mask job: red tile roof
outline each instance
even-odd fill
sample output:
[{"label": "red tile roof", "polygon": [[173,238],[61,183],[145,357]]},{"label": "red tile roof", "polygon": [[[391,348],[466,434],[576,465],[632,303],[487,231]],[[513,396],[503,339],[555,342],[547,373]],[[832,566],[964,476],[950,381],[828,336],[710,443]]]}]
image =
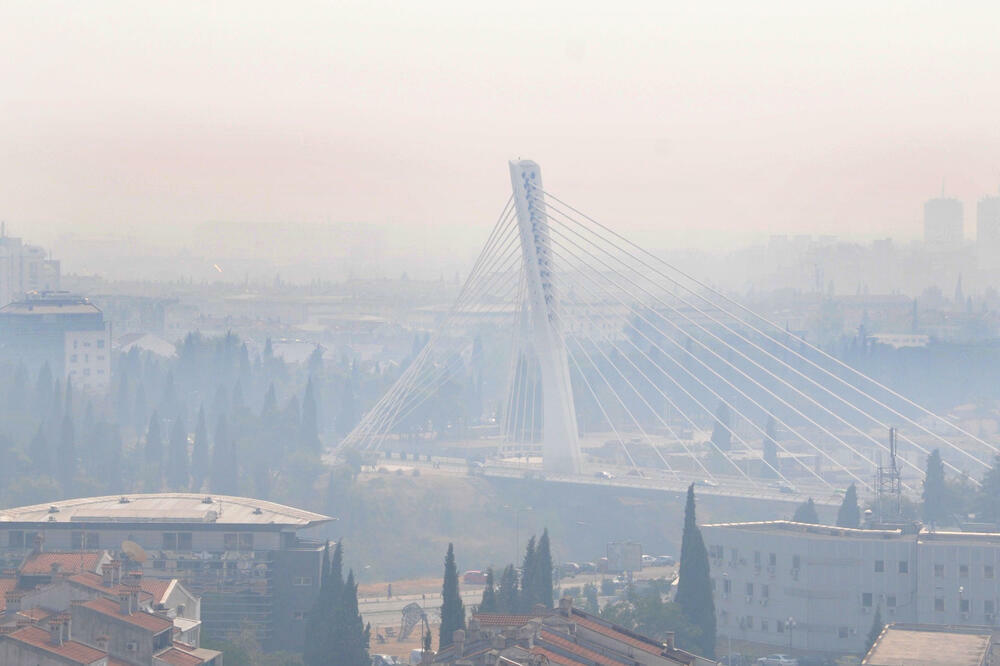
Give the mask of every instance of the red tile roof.
[{"label": "red tile roof", "polygon": [[176,579],[164,579],[142,578],[141,585],[143,591],[151,595],[154,603],[159,603],[164,601],[164,597],[170,588],[176,581]]},{"label": "red tile roof", "polygon": [[203,659],[192,654],[174,647],[156,655],[156,658],[174,666],[197,666],[204,663]]},{"label": "red tile roof", "polygon": [[108,666],[132,666],[128,662],[120,660],[116,658],[108,656]]},{"label": "red tile roof", "polygon": [[104,553],[100,552],[44,552],[31,554],[21,567],[20,571],[21,575],[47,575],[53,573],[53,565],[58,565],[58,572],[62,574],[74,574],[86,571],[96,572],[98,568]]},{"label": "red tile roof", "polygon": [[59,611],[50,610],[40,607],[35,607],[33,608],[20,610],[17,614],[37,622],[44,620],[58,613]]},{"label": "red tile roof", "polygon": [[28,626],[8,634],[8,638],[58,655],[75,663],[88,665],[103,660],[106,656],[105,652],[75,641],[67,641],[59,646],[50,643],[50,635],[48,631],[34,626]]},{"label": "red tile roof", "polygon": [[[90,571],[70,576],[67,580],[80,585],[104,593],[115,598],[123,589],[123,585],[108,587],[103,585],[103,576]],[[140,582],[141,588],[140,597],[141,601],[153,600],[154,604],[160,600],[162,592],[158,598],[156,592],[167,586],[158,584],[162,582],[167,584],[171,581],[148,580],[144,578]]]},{"label": "red tile roof", "polygon": [[139,611],[128,615],[120,613],[120,603],[103,597],[82,604],[83,607],[96,611],[104,615],[148,630],[155,634],[173,627],[172,621],[143,611]]},{"label": "red tile roof", "polygon": [[534,646],[531,651],[531,655],[538,655],[546,657],[549,663],[556,664],[563,666],[577,666],[581,663],[566,656],[551,651],[539,646]]},{"label": "red tile roof", "polygon": [[573,615],[573,621],[580,626],[651,654],[662,655],[666,646],[649,639],[644,640],[637,635],[621,627],[615,626],[608,626],[578,611],[574,610]]},{"label": "red tile roof", "polygon": [[543,630],[539,634],[539,640],[550,643],[590,661],[603,666],[621,666],[621,662],[610,658],[595,651],[590,650],[575,643],[562,636]]},{"label": "red tile roof", "polygon": [[8,591],[15,589],[18,581],[14,578],[0,578],[0,612],[6,609],[6,600],[5,596]]}]

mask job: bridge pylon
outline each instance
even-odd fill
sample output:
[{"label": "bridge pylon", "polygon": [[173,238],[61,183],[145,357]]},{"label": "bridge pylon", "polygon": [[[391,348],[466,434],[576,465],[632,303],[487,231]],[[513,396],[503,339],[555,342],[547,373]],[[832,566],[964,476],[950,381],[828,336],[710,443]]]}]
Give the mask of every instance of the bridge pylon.
[{"label": "bridge pylon", "polygon": [[580,473],[581,458],[575,408],[571,384],[568,359],[553,261],[540,167],[531,160],[518,160],[509,163],[530,313],[531,335],[538,361],[542,388],[542,443],[543,465],[545,470],[564,473]]}]

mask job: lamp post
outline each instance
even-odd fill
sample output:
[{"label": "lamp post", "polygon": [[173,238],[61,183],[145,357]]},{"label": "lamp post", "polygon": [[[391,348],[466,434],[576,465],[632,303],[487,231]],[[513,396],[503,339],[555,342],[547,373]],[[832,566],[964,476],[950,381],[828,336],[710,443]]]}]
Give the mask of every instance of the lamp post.
[{"label": "lamp post", "polygon": [[795,617],[789,616],[786,622],[786,626],[788,630],[789,636],[789,650],[791,651],[793,644],[793,632],[796,626],[796,622]]},{"label": "lamp post", "polygon": [[515,521],[515,553],[513,563],[516,568],[520,548],[519,545],[519,517],[522,512],[530,512],[534,510],[531,506],[515,508],[509,505],[504,505],[503,508],[511,511],[514,513]]},{"label": "lamp post", "polygon": [[[726,632],[727,636],[728,652],[728,657],[727,662],[729,666],[733,665],[732,664],[732,648],[731,635],[732,631],[727,622],[727,628]],[[724,572],[723,575],[724,582],[723,585],[723,590],[724,592],[726,587],[729,582],[729,576],[728,572]]]}]

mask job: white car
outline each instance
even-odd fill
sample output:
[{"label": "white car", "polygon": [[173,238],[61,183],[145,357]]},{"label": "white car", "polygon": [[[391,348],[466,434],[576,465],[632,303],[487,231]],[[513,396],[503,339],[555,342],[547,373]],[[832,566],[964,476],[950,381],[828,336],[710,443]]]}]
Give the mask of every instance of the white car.
[{"label": "white car", "polygon": [[799,666],[799,662],[796,658],[782,654],[773,654],[766,657],[759,658],[756,662],[758,666]]}]

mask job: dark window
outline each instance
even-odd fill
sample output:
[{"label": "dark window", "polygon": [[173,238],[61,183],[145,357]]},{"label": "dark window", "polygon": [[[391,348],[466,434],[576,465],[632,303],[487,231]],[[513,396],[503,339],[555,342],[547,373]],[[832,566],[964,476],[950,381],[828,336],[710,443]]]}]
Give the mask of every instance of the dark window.
[{"label": "dark window", "polygon": [[849,633],[848,627],[843,627],[843,626],[838,628],[838,638],[842,639],[846,639],[848,637]]},{"label": "dark window", "polygon": [[753,583],[747,583],[746,586],[746,594],[749,596],[753,596],[754,592],[754,587]]},{"label": "dark window", "polygon": [[862,594],[862,605],[869,608],[872,606],[873,600],[873,594],[869,592]]},{"label": "dark window", "polygon": [[934,599],[934,610],[938,612],[944,612],[944,599],[940,597]]},{"label": "dark window", "polygon": [[251,533],[239,533],[239,550],[243,551],[248,550],[253,550],[254,544],[254,535]]},{"label": "dark window", "polygon": [[177,534],[177,549],[180,551],[188,551],[192,550],[192,533],[188,532],[182,532]]},{"label": "dark window", "polygon": [[779,633],[784,633],[785,625],[784,626],[784,621],[780,620],[776,620],[776,632]]},{"label": "dark window", "polygon": [[970,600],[966,599],[960,599],[960,612],[964,613],[968,613],[970,610]]},{"label": "dark window", "polygon": [[776,554],[774,553],[770,553],[769,556],[769,566],[776,566]]},{"label": "dark window", "polygon": [[994,600],[984,600],[984,613],[989,614],[993,614],[995,611],[995,604]]},{"label": "dark window", "polygon": [[934,576],[939,578],[944,577],[944,564],[934,564]]},{"label": "dark window", "polygon": [[793,558],[792,568],[795,569],[799,569],[800,567],[800,556],[798,555],[794,555]]},{"label": "dark window", "polygon": [[994,579],[994,569],[993,565],[984,565],[984,578],[989,579]]},{"label": "dark window", "polygon": [[968,565],[959,565],[959,576],[963,578],[967,578],[969,573]]},{"label": "dark window", "polygon": [[874,572],[880,573],[884,572],[884,560],[876,560],[874,564]]},{"label": "dark window", "polygon": [[99,534],[95,532],[72,531],[71,534],[71,550],[81,550],[96,549],[100,548]]},{"label": "dark window", "polygon": [[165,550],[173,551],[177,549],[177,537],[176,533],[170,532],[166,532],[162,534],[162,548]]},{"label": "dark window", "polygon": [[8,533],[8,547],[15,548],[23,548],[25,544],[24,532],[20,530],[13,530]]},{"label": "dark window", "polygon": [[237,550],[238,544],[238,535],[235,533],[224,533],[224,549],[227,551],[233,551]]},{"label": "dark window", "polygon": [[886,598],[886,603],[887,607],[892,608],[896,607],[896,596],[894,595],[888,595]]},{"label": "dark window", "polygon": [[769,586],[766,584],[762,584],[761,587],[761,596],[766,599],[769,598]]},{"label": "dark window", "polygon": [[904,574],[908,573],[908,560],[900,560],[898,564],[898,571],[900,574]]}]

